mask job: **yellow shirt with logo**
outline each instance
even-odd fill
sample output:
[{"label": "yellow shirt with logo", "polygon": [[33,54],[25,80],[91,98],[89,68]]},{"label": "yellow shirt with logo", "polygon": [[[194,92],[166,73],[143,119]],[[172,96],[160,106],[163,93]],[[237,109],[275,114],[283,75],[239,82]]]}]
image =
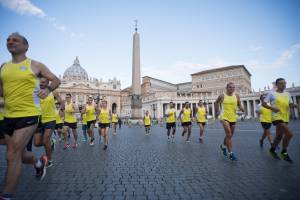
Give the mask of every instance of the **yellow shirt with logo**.
[{"label": "yellow shirt with logo", "polygon": [[117,123],[118,121],[118,115],[114,113],[112,115],[112,121],[113,123]]},{"label": "yellow shirt with logo", "polygon": [[197,114],[197,121],[200,122],[206,122],[206,110],[204,106],[200,107],[198,107]]},{"label": "yellow shirt with logo", "polygon": [[88,121],[92,121],[96,120],[95,107],[96,106],[92,105],[87,104],[86,107],[86,120]]},{"label": "yellow shirt with logo", "polygon": [[174,108],[171,108],[167,110],[167,116],[168,114],[167,119],[167,123],[174,123],[176,121],[175,112],[176,112]]},{"label": "yellow shirt with logo", "polygon": [[46,123],[51,121],[55,121],[56,120],[55,113],[55,104],[54,97],[52,93],[52,92],[48,94],[48,95],[45,99],[41,99],[42,117],[41,121],[42,123]]},{"label": "yellow shirt with logo", "polygon": [[73,104],[71,103],[68,104],[66,101],[65,106],[65,122],[70,123],[75,123],[77,122],[76,118],[74,114],[75,110],[73,108]]},{"label": "yellow shirt with logo", "polygon": [[260,104],[258,105],[257,106],[256,111],[260,113],[260,122],[271,123],[272,121],[272,112],[271,110],[264,107]]},{"label": "yellow shirt with logo", "polygon": [[4,117],[13,118],[35,116],[41,115],[41,106],[40,99],[37,95],[40,89],[39,84],[39,80],[37,76],[33,72],[31,68],[31,60],[27,58],[25,60],[19,63],[13,63],[11,62],[5,63],[1,69],[1,78],[3,87],[4,107]]},{"label": "yellow shirt with logo", "polygon": [[224,94],[224,99],[222,105],[221,113],[220,115],[220,119],[223,120],[230,122],[236,122],[237,120],[237,98],[235,94],[233,94],[230,96],[225,93]]},{"label": "yellow shirt with logo", "polygon": [[188,108],[189,109],[183,108],[183,112],[182,116],[183,114],[182,118],[182,122],[191,122],[191,110],[192,109]]},{"label": "yellow shirt with logo", "polygon": [[293,103],[289,93],[287,92],[279,93],[275,91],[271,91],[267,96],[266,95],[265,102],[269,102],[271,105],[271,106],[275,107],[279,109],[279,112],[275,113],[276,112],[272,112],[272,121],[281,120],[285,122],[289,122],[289,117],[290,111],[289,104],[292,103]]},{"label": "yellow shirt with logo", "polygon": [[150,115],[145,115],[144,118],[144,125],[147,126],[151,125],[151,122]]},{"label": "yellow shirt with logo", "polygon": [[61,117],[59,113],[59,112],[60,111],[55,109],[55,114],[56,124],[62,124],[63,123],[63,119]]},{"label": "yellow shirt with logo", "polygon": [[109,109],[108,111],[108,109],[104,109],[102,108],[100,112],[99,117],[100,123],[101,123],[105,124],[110,123]]}]

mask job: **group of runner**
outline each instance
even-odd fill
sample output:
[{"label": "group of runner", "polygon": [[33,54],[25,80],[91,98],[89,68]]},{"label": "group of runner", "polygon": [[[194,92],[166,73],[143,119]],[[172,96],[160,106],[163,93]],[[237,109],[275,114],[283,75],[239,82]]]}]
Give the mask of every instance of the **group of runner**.
[{"label": "group of runner", "polygon": [[[29,47],[27,39],[18,33],[12,33],[7,39],[7,49],[11,54],[12,60],[1,65],[0,78],[0,144],[6,145],[7,172],[5,178],[4,187],[0,196],[0,200],[11,200],[22,172],[22,163],[33,165],[36,172],[36,177],[41,180],[46,175],[46,168],[53,166],[51,140],[52,132],[56,129],[58,136],[64,140],[64,150],[70,146],[69,139],[70,130],[72,132],[74,141],[71,147],[78,148],[77,118],[75,114],[76,108],[72,101],[71,94],[67,94],[64,101],[55,90],[60,85],[60,81],[44,64],[26,57],[26,53]],[[292,160],[287,152],[288,145],[293,135],[292,131],[288,128],[290,106],[296,106],[292,101],[289,94],[285,92],[286,82],[281,78],[276,80],[277,90],[271,92],[265,96],[261,96],[261,104],[257,108],[264,132],[259,144],[263,145],[263,139],[267,136],[271,145],[270,153],[275,159],[280,159],[276,152],[278,145],[282,139],[282,150],[281,155],[284,160],[292,163]],[[94,146],[94,128],[98,121],[100,141],[102,135],[104,142],[104,150],[108,149],[109,139],[108,131],[112,121],[113,127],[113,134],[115,134],[118,121],[118,117],[115,111],[111,112],[108,108],[107,101],[94,102],[93,96],[89,96],[87,104],[79,109],[81,116],[84,140],[89,142],[90,146]],[[234,83],[227,83],[226,92],[218,97],[216,109],[224,129],[225,136],[220,148],[223,155],[234,161],[237,159],[233,152],[232,138],[234,134],[235,126],[237,119],[237,110],[243,111],[239,95],[235,93]],[[186,142],[190,142],[191,133],[192,115],[190,105],[187,101],[177,117],[182,123],[183,129],[182,136],[186,136]],[[174,103],[170,102],[166,117],[167,139],[174,141],[176,129],[176,111],[174,107]],[[200,99],[197,110],[196,117],[200,129],[198,141],[203,142],[204,130],[207,119],[207,110]],[[37,159],[32,152],[32,141],[36,147],[43,146],[46,154]],[[151,117],[147,110],[144,120],[146,134],[150,135]],[[270,131],[271,122],[276,126],[276,136],[272,142]]]},{"label": "group of runner", "polygon": [[[259,116],[262,128],[263,128],[263,134],[259,142],[260,146],[263,147],[263,140],[267,137],[270,144],[270,154],[276,159],[281,159],[276,152],[277,147],[282,139],[282,150],[280,154],[283,160],[292,163],[294,163],[287,152],[288,146],[293,134],[290,128],[288,127],[290,108],[298,107],[293,102],[289,93],[285,91],[286,85],[286,81],[282,78],[278,78],[276,81],[276,90],[270,92],[266,94],[261,94],[260,99],[261,103],[257,105],[256,111]],[[233,161],[237,161],[237,157],[233,152],[233,145],[232,138],[234,134],[237,120],[237,110],[244,112],[239,95],[235,91],[235,84],[231,82],[226,85],[226,92],[218,97],[216,101],[216,113],[223,127],[225,135],[223,142],[220,146],[221,153],[226,157]],[[186,142],[190,142],[192,119],[193,121],[192,111],[190,107],[190,103],[186,102],[184,106],[179,113],[178,120],[181,124],[183,128],[182,136],[186,135]],[[170,134],[172,133],[171,138],[173,143],[176,130],[176,111],[174,107],[174,103],[170,102],[165,116],[168,141],[170,138]],[[201,99],[196,109],[195,118],[199,127],[199,143],[203,142],[204,128],[207,122],[207,111]],[[147,110],[144,118],[144,122],[146,134],[147,136],[150,132],[151,119],[148,111]],[[276,135],[274,140],[272,142],[272,135],[270,130],[272,123],[276,128]]]}]

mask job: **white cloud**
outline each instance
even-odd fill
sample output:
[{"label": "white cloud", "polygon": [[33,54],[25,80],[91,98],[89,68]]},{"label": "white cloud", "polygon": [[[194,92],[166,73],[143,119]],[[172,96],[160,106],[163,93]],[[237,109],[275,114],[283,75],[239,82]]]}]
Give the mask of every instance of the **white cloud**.
[{"label": "white cloud", "polygon": [[51,16],[46,17],[46,13],[41,9],[36,6],[29,0],[0,0],[0,2],[3,6],[8,8],[13,11],[21,15],[26,14],[43,18],[45,20],[51,24],[54,28],[63,33],[68,35],[71,39],[83,39],[83,34],[78,34],[73,31],[68,29],[66,25],[62,24],[60,24],[56,18]]},{"label": "white cloud", "polygon": [[293,45],[287,49],[275,60],[274,65],[276,67],[282,67],[286,66],[291,59],[297,54],[300,49],[300,43],[298,43]]},{"label": "white cloud", "polygon": [[264,47],[262,46],[251,46],[249,50],[252,51],[258,51],[264,49]]},{"label": "white cloud", "polygon": [[45,17],[46,15],[43,10],[39,8],[32,3],[28,0],[0,0],[0,2],[3,6],[8,8],[22,15],[25,14],[41,17]]}]

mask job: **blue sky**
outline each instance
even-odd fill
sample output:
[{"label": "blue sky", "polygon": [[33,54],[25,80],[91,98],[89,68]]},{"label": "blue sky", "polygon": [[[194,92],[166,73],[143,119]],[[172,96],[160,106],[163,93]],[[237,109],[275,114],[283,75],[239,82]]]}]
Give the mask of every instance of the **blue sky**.
[{"label": "blue sky", "polygon": [[141,68],[142,76],[147,75],[174,83],[191,81],[190,74],[206,69],[231,65],[244,64],[252,75],[252,87],[256,90],[268,85],[278,77],[286,77],[289,87],[293,82],[300,86],[300,1],[284,0],[273,1],[269,0],[204,0],[194,1],[190,0],[174,1],[169,0],[135,1],[66,0],[53,0],[49,1],[35,0],[0,0],[0,63],[11,59],[6,49],[6,38],[12,32],[18,31],[28,38],[31,47],[27,56],[45,63],[56,75],[62,74],[73,62],[76,56],[79,56],[79,60],[90,76],[107,80],[114,77],[121,80],[122,88],[129,86],[131,82],[132,36],[134,29],[134,20],[139,19],[139,30],[141,41]]}]

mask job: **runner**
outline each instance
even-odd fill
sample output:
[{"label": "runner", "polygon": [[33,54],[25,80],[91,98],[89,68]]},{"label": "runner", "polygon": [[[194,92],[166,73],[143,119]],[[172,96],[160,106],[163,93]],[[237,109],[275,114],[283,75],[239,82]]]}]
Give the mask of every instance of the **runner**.
[{"label": "runner", "polygon": [[113,131],[113,135],[116,135],[116,131],[118,122],[118,118],[119,118],[117,114],[115,113],[115,109],[112,114],[112,121]]},{"label": "runner", "polygon": [[169,107],[167,111],[165,112],[168,113],[164,116],[168,119],[165,120],[167,121],[166,125],[168,141],[170,140],[170,133],[172,129],[172,136],[171,134],[172,142],[174,142],[175,135],[176,129],[176,111],[174,107],[174,103],[172,102],[170,102],[169,105]]},{"label": "runner", "polygon": [[110,110],[108,110],[107,106],[107,102],[106,100],[102,100],[101,105],[101,107],[99,103],[98,109],[99,115],[98,114],[99,122],[99,127],[102,137],[103,135],[104,141],[104,148],[102,149],[106,150],[108,146],[109,140],[109,135],[108,133],[110,125],[111,114]]},{"label": "runner", "polygon": [[[234,92],[235,91],[235,87],[234,83],[231,82],[226,85],[226,92],[218,97],[216,101],[217,107],[216,105],[216,110],[217,116],[220,115],[219,117],[223,126],[225,134],[223,145],[220,145],[221,150],[223,155],[227,158],[227,151],[228,149],[229,155],[229,159],[233,161],[237,161],[237,158],[232,151],[233,146],[232,141],[233,133],[234,135],[235,126],[237,119],[237,109],[238,107],[240,111],[244,112],[244,110],[241,104],[240,98],[239,95]],[[221,107],[222,108],[221,113],[219,111],[219,107]],[[227,146],[227,150],[226,149]]]},{"label": "runner", "polygon": [[[282,78],[278,78],[275,83],[277,88],[276,91],[271,91],[266,97],[263,102],[263,106],[268,109],[272,110],[272,119],[273,123],[276,127],[276,135],[273,141],[273,143],[270,149],[270,153],[275,159],[280,159],[275,150],[282,139],[282,150],[281,155],[282,159],[288,162],[293,163],[293,162],[288,153],[287,154],[287,149],[290,141],[293,136],[292,130],[288,127],[289,117],[289,113],[290,107],[298,107],[293,102],[289,93],[285,91],[286,87],[286,81]],[[269,102],[271,106],[267,104]]]},{"label": "runner", "polygon": [[83,109],[81,105],[79,108],[79,110],[81,114],[82,129],[83,133],[83,140],[81,141],[86,142],[88,140],[87,135],[87,124],[86,113],[83,112]]},{"label": "runner", "polygon": [[147,110],[145,115],[143,119],[145,130],[145,134],[148,135],[150,134],[151,120],[151,118],[149,114],[149,111]]},{"label": "runner", "polygon": [[263,134],[260,140],[259,141],[261,148],[263,147],[263,142],[266,136],[270,144],[271,147],[272,145],[272,135],[270,129],[271,129],[272,121],[272,112],[271,110],[266,108],[262,106],[262,104],[266,96],[267,95],[263,94],[260,97],[260,104],[257,105],[256,109],[256,113],[258,114],[261,124],[261,125],[263,129]]},{"label": "runner", "polygon": [[121,129],[122,123],[122,122],[121,118],[118,118],[118,121],[119,129]]},{"label": "runner", "polygon": [[203,141],[203,139],[205,127],[207,120],[207,111],[202,101],[203,100],[199,100],[198,105],[196,116],[197,116],[197,122],[200,129],[200,133],[199,142],[202,143]]},{"label": "runner", "polygon": [[83,111],[82,112],[86,114],[87,127],[90,139],[90,146],[94,146],[94,129],[96,121],[96,108],[93,102],[93,97],[91,96],[89,96],[88,101],[85,107],[83,107]]},{"label": "runner", "polygon": [[[59,95],[56,91],[51,91],[45,99],[41,99],[41,106],[42,116],[35,134],[34,135],[34,143],[36,147],[44,146],[47,158],[48,158],[48,163],[47,167],[51,167],[53,165],[52,156],[51,137],[56,125],[55,107],[55,103],[54,98],[56,98],[58,102],[62,102],[62,101]],[[40,88],[42,89],[46,89],[49,85],[49,80],[43,77],[41,78],[40,79]]]},{"label": "runner", "polygon": [[191,111],[189,102],[185,102],[185,104],[184,108],[180,111],[178,119],[182,122],[183,131],[182,134],[183,138],[186,132],[188,133],[186,140],[186,142],[190,143],[191,129],[191,125],[192,125],[191,121],[192,117],[192,113]]},{"label": "runner", "polygon": [[[50,92],[57,88],[60,84],[59,79],[43,64],[34,60],[32,60],[26,57],[26,53],[29,47],[27,39],[18,33],[12,33],[7,39],[7,48],[12,56],[12,60],[6,63],[1,66],[0,85],[0,96],[4,96],[4,125],[3,130],[5,137],[5,142],[7,145],[7,152],[6,156],[7,160],[7,170],[3,192],[0,197],[7,200],[11,199],[15,190],[21,174],[22,168],[22,163],[29,163],[33,164],[34,157],[32,153],[26,151],[25,147],[32,136],[36,128],[41,114],[40,105],[40,98],[45,99]],[[45,168],[47,164],[47,156],[43,156],[36,162],[35,166],[37,171],[36,177],[42,180],[46,173]],[[39,89],[39,81],[38,77],[44,77],[52,82],[49,87],[44,89]]]},{"label": "runner", "polygon": [[56,107],[55,112],[56,124],[55,129],[57,132],[59,139],[59,143],[63,138],[63,112],[61,108],[61,104],[60,102],[56,102],[55,105]]},{"label": "runner", "polygon": [[64,117],[65,115],[64,122],[63,130],[64,136],[64,149],[66,149],[70,146],[68,142],[68,137],[69,129],[72,129],[72,131],[74,138],[74,142],[72,145],[73,148],[77,148],[78,147],[78,143],[77,124],[77,120],[75,114],[75,107],[73,103],[71,101],[71,95],[69,92],[67,95],[66,93],[66,98],[64,106]]}]

